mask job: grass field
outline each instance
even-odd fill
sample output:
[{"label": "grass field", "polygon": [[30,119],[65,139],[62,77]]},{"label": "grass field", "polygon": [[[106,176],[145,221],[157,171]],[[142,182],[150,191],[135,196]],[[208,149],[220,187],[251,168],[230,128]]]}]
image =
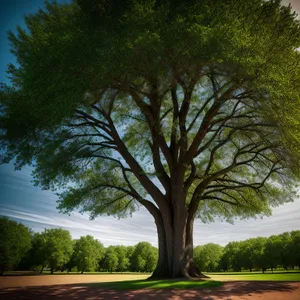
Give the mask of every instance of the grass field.
[{"label": "grass field", "polygon": [[25,271],[21,277],[22,272],[12,272],[6,276],[0,277],[0,287],[29,286],[63,284],[88,283],[92,283],[98,287],[96,288],[109,288],[117,290],[128,290],[153,289],[192,289],[213,288],[221,286],[224,282],[237,281],[245,282],[254,281],[264,281],[268,282],[272,281],[285,282],[300,282],[300,273],[295,272],[293,273],[290,272],[286,273],[281,272],[272,274],[268,273],[263,275],[261,272],[243,272],[239,273],[235,272],[217,273],[206,273],[210,278],[207,280],[200,281],[186,280],[146,280],[151,274],[135,273],[86,273],[82,274],[76,273],[66,273],[58,272],[53,275],[46,274],[36,275],[26,272]]},{"label": "grass field", "polygon": [[96,287],[103,288],[109,288],[117,290],[129,290],[148,289],[146,288],[155,289],[187,289],[215,288],[221,286],[223,283],[219,281],[210,280],[206,281],[201,281],[179,280],[128,280],[130,281],[114,282],[109,282],[101,283]]},{"label": "grass field", "polygon": [[277,273],[271,274],[273,273],[266,273],[264,274],[260,272],[251,272],[253,273],[247,272],[238,273],[234,272],[228,272],[224,273],[206,273],[206,275],[210,277],[212,280],[223,281],[300,281],[300,272],[296,272],[292,273],[291,272],[283,273],[284,272]]}]

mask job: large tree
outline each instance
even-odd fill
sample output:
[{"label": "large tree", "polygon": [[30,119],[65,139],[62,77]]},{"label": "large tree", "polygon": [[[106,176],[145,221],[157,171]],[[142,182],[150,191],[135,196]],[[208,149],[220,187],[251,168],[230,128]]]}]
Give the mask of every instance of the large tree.
[{"label": "large tree", "polygon": [[300,32],[299,23],[290,7],[281,6],[280,0],[267,1],[263,0],[204,0],[200,1],[156,0],[128,1],[106,0],[79,0],[69,5],[47,4],[46,9],[26,17],[26,29],[18,28],[17,34],[9,33],[9,39],[18,64],[9,66],[8,71],[12,85],[2,87],[0,124],[2,145],[5,149],[4,163],[14,158],[17,168],[33,163],[36,182],[46,188],[64,187],[72,183],[60,197],[59,209],[67,213],[76,208],[89,212],[92,218],[105,214],[125,217],[141,205],[153,216],[157,227],[159,247],[159,260],[152,277],[198,276],[193,263],[193,225],[196,217],[208,222],[218,215],[231,222],[235,217],[245,218],[270,214],[271,207],[292,200],[296,180],[299,176],[299,127],[300,56],[297,49],[300,45]]}]

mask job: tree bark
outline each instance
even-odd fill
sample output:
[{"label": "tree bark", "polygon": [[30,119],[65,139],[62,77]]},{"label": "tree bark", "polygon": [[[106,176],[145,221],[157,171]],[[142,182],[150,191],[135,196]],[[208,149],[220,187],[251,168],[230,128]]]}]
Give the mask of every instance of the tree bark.
[{"label": "tree bark", "polygon": [[172,228],[167,228],[166,230],[163,220],[163,216],[154,216],[157,229],[159,249],[158,262],[156,267],[150,279],[180,278],[194,279],[197,278],[209,278],[201,273],[197,268],[193,262],[193,229],[194,219],[188,216],[186,210],[176,216],[174,213],[173,217]]}]

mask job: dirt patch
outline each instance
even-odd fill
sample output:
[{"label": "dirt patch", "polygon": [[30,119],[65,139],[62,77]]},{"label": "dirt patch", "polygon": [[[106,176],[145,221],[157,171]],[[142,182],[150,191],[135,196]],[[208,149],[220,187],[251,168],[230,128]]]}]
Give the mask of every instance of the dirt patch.
[{"label": "dirt patch", "polygon": [[134,274],[130,275],[126,274],[111,274],[95,275],[85,274],[67,275],[64,274],[60,275],[47,275],[25,276],[4,276],[0,277],[0,289],[12,287],[27,287],[57,285],[84,283],[108,282],[119,281],[132,280],[145,279],[149,277],[149,275],[142,275]]},{"label": "dirt patch", "polygon": [[[94,280],[98,277],[97,282],[104,281],[116,281],[116,275],[111,276],[103,275],[68,275],[66,276],[61,275],[57,276],[27,276],[12,279],[17,280],[21,280],[19,287],[2,287],[0,290],[0,299],[29,299],[36,300],[61,299],[72,300],[76,299],[101,300],[99,299],[140,300],[152,299],[159,300],[179,300],[183,299],[206,300],[277,300],[285,299],[294,300],[300,300],[300,282],[226,282],[221,288],[199,290],[195,289],[185,290],[153,290],[148,289],[128,291],[119,291],[108,289],[99,288],[99,284],[93,282],[87,283],[86,280]],[[123,275],[123,279],[118,277],[119,280],[137,279],[134,275]],[[75,280],[84,280],[86,283],[80,283],[70,284]],[[29,278],[35,279],[34,287]],[[59,279],[63,284],[56,284]],[[4,276],[0,281],[3,285]],[[47,285],[42,284],[47,280]]]}]

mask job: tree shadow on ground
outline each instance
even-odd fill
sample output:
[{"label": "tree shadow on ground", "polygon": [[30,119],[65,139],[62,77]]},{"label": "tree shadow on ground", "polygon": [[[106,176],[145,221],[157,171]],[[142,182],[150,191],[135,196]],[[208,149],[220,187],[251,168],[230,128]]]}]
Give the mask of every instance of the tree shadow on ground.
[{"label": "tree shadow on ground", "polygon": [[[0,290],[0,299],[4,300],[8,299],[12,300],[17,299],[30,299],[34,300],[38,299],[42,300],[55,299],[73,299],[71,300],[87,299],[91,300],[98,299],[134,300],[149,299],[161,300],[166,299],[170,300],[191,299],[212,300],[219,299],[230,300],[233,296],[239,299],[245,296],[252,296],[252,294],[261,295],[261,299],[264,299],[263,294],[267,292],[278,292],[282,293],[281,299],[292,299],[288,293],[295,293],[300,296],[300,282],[226,282],[223,286],[218,288],[198,289],[188,289],[184,290],[176,289],[169,290],[153,289],[127,290],[117,290],[105,288],[105,284],[99,283],[78,284],[45,286],[22,288],[8,288]],[[298,299],[294,297],[293,299]]]}]

